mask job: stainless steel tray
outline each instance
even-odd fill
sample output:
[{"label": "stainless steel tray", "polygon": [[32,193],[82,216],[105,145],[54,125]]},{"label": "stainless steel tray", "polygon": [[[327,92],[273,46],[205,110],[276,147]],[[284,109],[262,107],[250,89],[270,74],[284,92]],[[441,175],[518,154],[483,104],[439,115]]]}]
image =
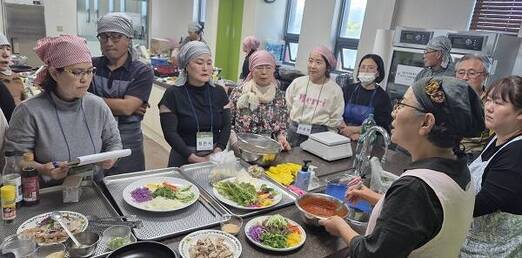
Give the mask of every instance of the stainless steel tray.
[{"label": "stainless steel tray", "polygon": [[143,221],[143,227],[139,229],[133,229],[134,233],[139,240],[157,240],[186,233],[192,231],[213,226],[220,223],[223,219],[222,215],[227,212],[213,203],[206,202],[204,198],[209,198],[199,186],[200,198],[197,202],[190,206],[180,210],[172,212],[150,212],[137,209],[127,204],[123,199],[123,190],[131,183],[137,180],[150,177],[168,177],[183,178],[178,168],[166,168],[164,169],[152,170],[111,176],[105,177],[103,181],[122,215],[129,215],[134,214],[139,219]]},{"label": "stainless steel tray", "polygon": [[213,192],[212,186],[210,184],[208,179],[211,171],[215,164],[208,162],[203,163],[193,164],[182,166],[181,169],[181,173],[190,180],[195,183],[206,191],[214,200],[216,202],[229,213],[237,216],[244,217],[252,216],[258,214],[270,211],[284,207],[289,206],[294,204],[295,197],[286,190],[282,188],[277,185],[275,185],[282,194],[283,195],[282,199],[278,204],[268,208],[257,210],[245,210],[236,208],[222,203],[212,194]]},{"label": "stainless steel tray", "polygon": [[[62,203],[62,186],[56,186],[40,189],[40,201],[38,205],[27,207],[22,207],[17,210],[17,217],[14,223],[10,224],[5,224],[1,221],[0,230],[0,235],[2,239],[11,234],[15,234],[17,229],[24,221],[40,214],[52,211],[64,210],[78,212],[85,215],[95,215],[101,217],[110,217],[119,215],[115,209],[114,209],[97,184],[91,181],[84,181],[81,188],[82,192],[80,198],[80,202],[74,203]],[[103,257],[110,252],[101,238],[103,232],[108,226],[102,226],[89,223],[87,231],[95,232],[100,234],[100,241],[93,256],[96,257]]]}]

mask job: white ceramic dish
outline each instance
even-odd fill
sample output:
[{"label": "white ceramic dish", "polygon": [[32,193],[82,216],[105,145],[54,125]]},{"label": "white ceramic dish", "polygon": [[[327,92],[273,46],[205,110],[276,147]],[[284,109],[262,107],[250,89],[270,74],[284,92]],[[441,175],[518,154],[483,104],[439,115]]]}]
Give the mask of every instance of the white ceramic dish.
[{"label": "white ceramic dish", "polygon": [[[198,188],[194,185],[188,181],[183,179],[170,177],[151,177],[149,178],[145,178],[134,182],[128,185],[123,191],[123,198],[125,202],[134,207],[143,210],[154,212],[169,212],[179,210],[187,207],[191,205],[197,201],[200,193]],[[148,184],[155,184],[162,183],[167,182],[170,184],[181,187],[186,187],[187,185],[191,185],[190,191],[194,192],[194,196],[192,200],[174,208],[158,209],[151,208],[146,206],[147,202],[140,203],[135,201],[131,196],[131,192],[137,188],[144,187]]]},{"label": "white ceramic dish", "polygon": [[[248,180],[251,183],[256,187],[256,190],[259,190],[262,184],[264,184],[271,188],[273,188],[276,192],[277,193],[274,197],[272,204],[262,207],[247,207],[243,206],[236,202],[227,198],[219,193],[217,189],[213,186],[213,192],[215,197],[220,201],[226,204],[236,208],[248,210],[256,210],[263,209],[274,206],[275,205],[279,203],[282,199],[282,193],[279,192],[277,187],[275,185],[268,181],[262,179],[252,178]],[[235,181],[237,177],[232,177],[234,178],[228,178],[221,181],[219,182],[231,181]]]},{"label": "white ceramic dish", "polygon": [[181,241],[179,245],[179,252],[183,258],[190,258],[189,250],[196,243],[198,239],[204,239],[209,238],[212,240],[219,238],[224,238],[224,244],[228,246],[229,250],[233,253],[233,258],[239,258],[242,252],[242,248],[241,244],[237,238],[225,232],[217,230],[201,230],[192,233],[184,237]]},{"label": "white ceramic dish", "polygon": [[256,241],[250,237],[248,233],[250,230],[250,228],[256,225],[260,224],[265,220],[271,216],[260,216],[254,218],[247,222],[247,223],[244,228],[244,231],[246,236],[251,242],[260,247],[267,250],[284,252],[294,250],[298,248],[303,245],[306,239],[306,233],[302,227],[302,226],[297,223],[294,221],[287,218],[285,218],[288,222],[289,224],[297,226],[299,229],[301,237],[301,241],[295,246],[284,248],[276,248],[262,244],[262,243]]},{"label": "white ceramic dish", "polygon": [[[24,230],[32,228],[36,228],[42,221],[50,217],[51,212],[47,212],[33,217],[27,220],[21,224],[18,228],[16,232],[17,234],[21,234]],[[80,228],[79,233],[85,231],[88,226],[88,219],[82,214],[77,212],[69,211],[59,211],[62,217],[66,216],[71,218],[80,220],[82,224]],[[65,240],[52,242],[44,243],[37,241],[38,245],[50,245],[58,243],[62,243],[66,241],[68,237],[64,239]]]}]

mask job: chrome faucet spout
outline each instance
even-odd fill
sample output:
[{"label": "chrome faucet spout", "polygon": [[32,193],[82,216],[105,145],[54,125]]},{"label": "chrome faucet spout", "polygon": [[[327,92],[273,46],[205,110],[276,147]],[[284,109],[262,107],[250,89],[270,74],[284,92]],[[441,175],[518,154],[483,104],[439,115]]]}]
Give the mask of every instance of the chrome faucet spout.
[{"label": "chrome faucet spout", "polygon": [[358,143],[356,149],[354,166],[356,175],[363,177],[368,173],[369,169],[369,162],[371,157],[371,153],[373,148],[372,143],[372,139],[377,132],[382,135],[384,139],[384,153],[381,159],[381,164],[384,166],[386,159],[389,146],[391,142],[390,137],[388,133],[383,127],[377,126],[373,126],[366,131],[363,135],[361,135]]}]

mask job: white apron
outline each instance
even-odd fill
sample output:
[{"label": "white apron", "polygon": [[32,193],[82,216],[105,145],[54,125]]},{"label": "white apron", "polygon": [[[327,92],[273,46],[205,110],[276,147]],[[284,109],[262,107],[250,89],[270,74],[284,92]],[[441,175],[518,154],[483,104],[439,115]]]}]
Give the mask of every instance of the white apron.
[{"label": "white apron", "polygon": [[[488,258],[493,257],[497,258],[504,257],[514,257],[518,258],[522,257],[522,215],[518,215],[499,211],[474,218],[471,229],[463,246],[460,257]],[[497,154],[501,150],[510,144],[516,141],[522,140],[522,136],[518,136],[507,143],[503,146],[488,160],[482,162],[481,155],[469,165],[472,180],[476,193],[480,192],[483,173],[488,164]],[[495,136],[488,144],[484,150],[488,148],[496,139]]]}]

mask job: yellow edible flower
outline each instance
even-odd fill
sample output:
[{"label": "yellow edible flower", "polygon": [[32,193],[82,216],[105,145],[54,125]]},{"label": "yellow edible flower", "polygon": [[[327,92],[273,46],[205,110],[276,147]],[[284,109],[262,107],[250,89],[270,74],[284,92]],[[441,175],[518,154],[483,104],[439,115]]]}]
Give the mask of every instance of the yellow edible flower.
[{"label": "yellow edible flower", "polygon": [[298,245],[300,242],[301,238],[300,234],[293,232],[295,233],[290,233],[287,237],[287,245],[290,247]]}]

